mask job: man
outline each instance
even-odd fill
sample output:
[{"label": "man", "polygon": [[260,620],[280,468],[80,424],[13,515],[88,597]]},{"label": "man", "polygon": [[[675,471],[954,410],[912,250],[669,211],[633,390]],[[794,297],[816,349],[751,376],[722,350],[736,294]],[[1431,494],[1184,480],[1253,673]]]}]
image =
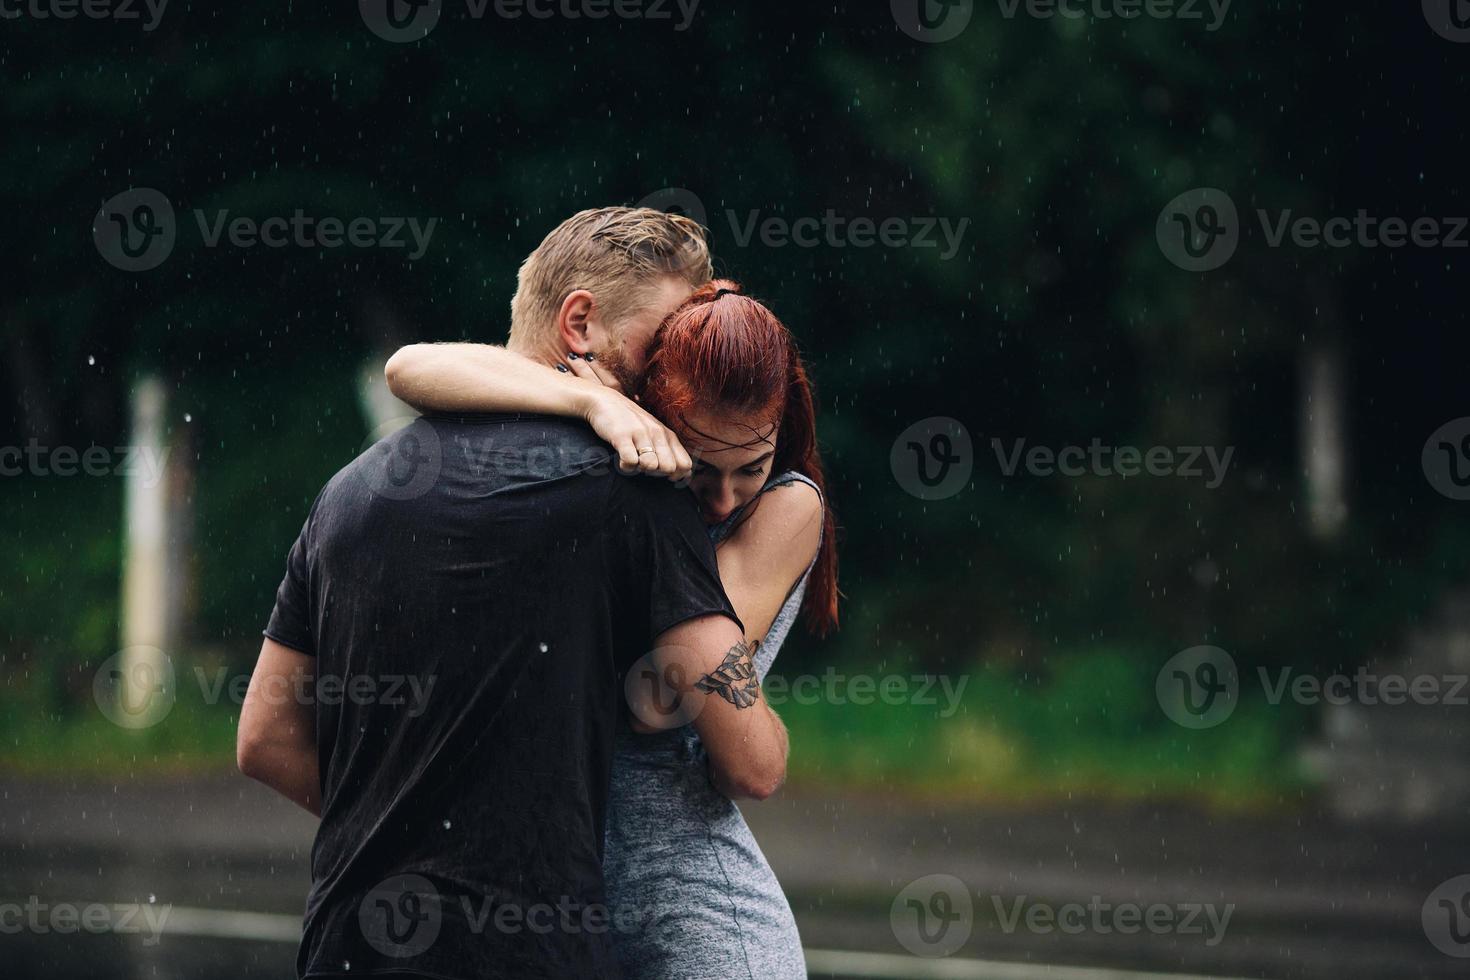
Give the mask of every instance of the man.
[{"label": "man", "polygon": [[[318,497],[292,550],[240,718],[239,768],[320,816],[298,970],[300,976],[615,977],[609,933],[636,918],[637,910],[606,909],[600,865],[608,776],[623,673],[647,651],[684,650],[680,671],[668,672],[710,753],[712,778],[731,795],[764,797],[784,779],[787,735],[749,675],[750,652],[718,579],[712,548],[690,495],[663,480],[622,475],[618,468],[679,478],[692,463],[649,419],[629,414],[628,445],[613,453],[582,424],[541,416],[425,417],[378,444],[337,474]],[[513,310],[510,346],[553,366],[572,352],[593,355],[608,371],[635,374],[658,323],[712,272],[702,229],[685,219],[645,209],[612,208],[580,213],[551,233],[523,265]]]}]

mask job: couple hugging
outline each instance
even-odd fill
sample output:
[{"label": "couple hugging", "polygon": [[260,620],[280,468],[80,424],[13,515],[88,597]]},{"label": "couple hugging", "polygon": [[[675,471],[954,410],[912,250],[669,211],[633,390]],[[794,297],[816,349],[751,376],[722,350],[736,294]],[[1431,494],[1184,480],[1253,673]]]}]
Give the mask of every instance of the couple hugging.
[{"label": "couple hugging", "polygon": [[[303,977],[561,978],[622,977],[777,980],[806,976],[801,944],[789,904],[734,801],[769,797],[785,779],[788,736],[759,686],[797,617],[819,635],[837,625],[836,548],[815,435],[812,390],[790,333],[766,307],[714,275],[704,229],[689,219],[640,207],[584,210],[552,231],[521,267],[507,346],[417,345],[399,350],[386,367],[391,390],[425,415],[347,464],[319,494],[291,551],[238,725],[240,769],[319,816],[297,974]],[[375,678],[409,676],[433,692],[424,706],[373,696]],[[283,699],[269,693],[332,677],[356,697]],[[402,486],[403,459],[437,446],[431,478]],[[673,723],[659,712],[677,702]]]}]

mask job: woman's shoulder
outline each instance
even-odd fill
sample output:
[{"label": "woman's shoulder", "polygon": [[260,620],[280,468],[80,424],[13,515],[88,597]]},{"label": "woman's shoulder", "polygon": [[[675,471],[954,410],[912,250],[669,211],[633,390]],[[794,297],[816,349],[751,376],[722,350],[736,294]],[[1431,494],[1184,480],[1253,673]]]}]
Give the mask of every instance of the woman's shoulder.
[{"label": "woman's shoulder", "polygon": [[792,472],[772,479],[748,508],[748,512],[731,535],[757,546],[764,552],[775,551],[792,556],[793,560],[805,555],[814,556],[819,546],[822,523],[822,500],[816,485],[800,474]]},{"label": "woman's shoulder", "polygon": [[763,490],[761,496],[764,502],[761,507],[755,508],[757,514],[763,509],[774,510],[780,523],[803,522],[814,518],[819,526],[823,503],[821,495],[815,483],[805,476],[795,471],[789,471],[772,479]]},{"label": "woman's shoulder", "polygon": [[810,491],[811,495],[820,503],[820,492],[815,482],[805,475],[795,470],[789,470],[771,477],[760,492],[764,494],[777,490],[795,487],[803,487]]}]

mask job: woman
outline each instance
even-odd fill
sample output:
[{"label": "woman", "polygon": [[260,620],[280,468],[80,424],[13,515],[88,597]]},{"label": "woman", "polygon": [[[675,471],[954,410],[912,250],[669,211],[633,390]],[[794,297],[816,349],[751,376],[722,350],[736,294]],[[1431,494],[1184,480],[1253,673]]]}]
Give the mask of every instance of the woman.
[{"label": "woman", "polygon": [[[638,401],[671,429],[696,461],[689,484],[714,540],[721,578],[750,641],[758,641],[756,667],[763,680],[799,612],[812,632],[823,634],[837,625],[836,549],[815,435],[812,390],[791,335],[770,311],[726,280],[702,286],[666,320],[653,340]],[[654,734],[623,733],[615,750],[604,864],[610,909],[639,911],[642,928],[615,938],[618,955],[629,977],[776,980],[806,976],[799,934],[783,892],[736,805],[712,787],[697,733],[687,727]],[[477,368],[417,365],[408,349],[395,356],[394,393],[422,410],[521,411],[508,376],[518,370],[517,355],[504,352],[500,376],[483,376]],[[581,383],[602,383],[595,367],[573,353],[564,368]],[[581,415],[580,401],[569,377],[561,415]]]}]

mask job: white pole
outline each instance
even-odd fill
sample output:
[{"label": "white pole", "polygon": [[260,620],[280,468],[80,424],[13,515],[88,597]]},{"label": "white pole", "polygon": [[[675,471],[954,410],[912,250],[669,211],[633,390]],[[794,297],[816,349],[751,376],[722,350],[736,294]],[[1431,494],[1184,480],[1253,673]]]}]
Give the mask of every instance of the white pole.
[{"label": "white pole", "polygon": [[162,383],[154,376],[145,377],[133,392],[132,447],[137,464],[125,475],[125,545],[121,634],[123,653],[121,667],[125,698],[146,699],[146,692],[126,690],[127,686],[171,674],[164,651],[169,645],[167,585],[168,553],[168,489],[165,473],[167,450],[164,432],[166,397]]}]

